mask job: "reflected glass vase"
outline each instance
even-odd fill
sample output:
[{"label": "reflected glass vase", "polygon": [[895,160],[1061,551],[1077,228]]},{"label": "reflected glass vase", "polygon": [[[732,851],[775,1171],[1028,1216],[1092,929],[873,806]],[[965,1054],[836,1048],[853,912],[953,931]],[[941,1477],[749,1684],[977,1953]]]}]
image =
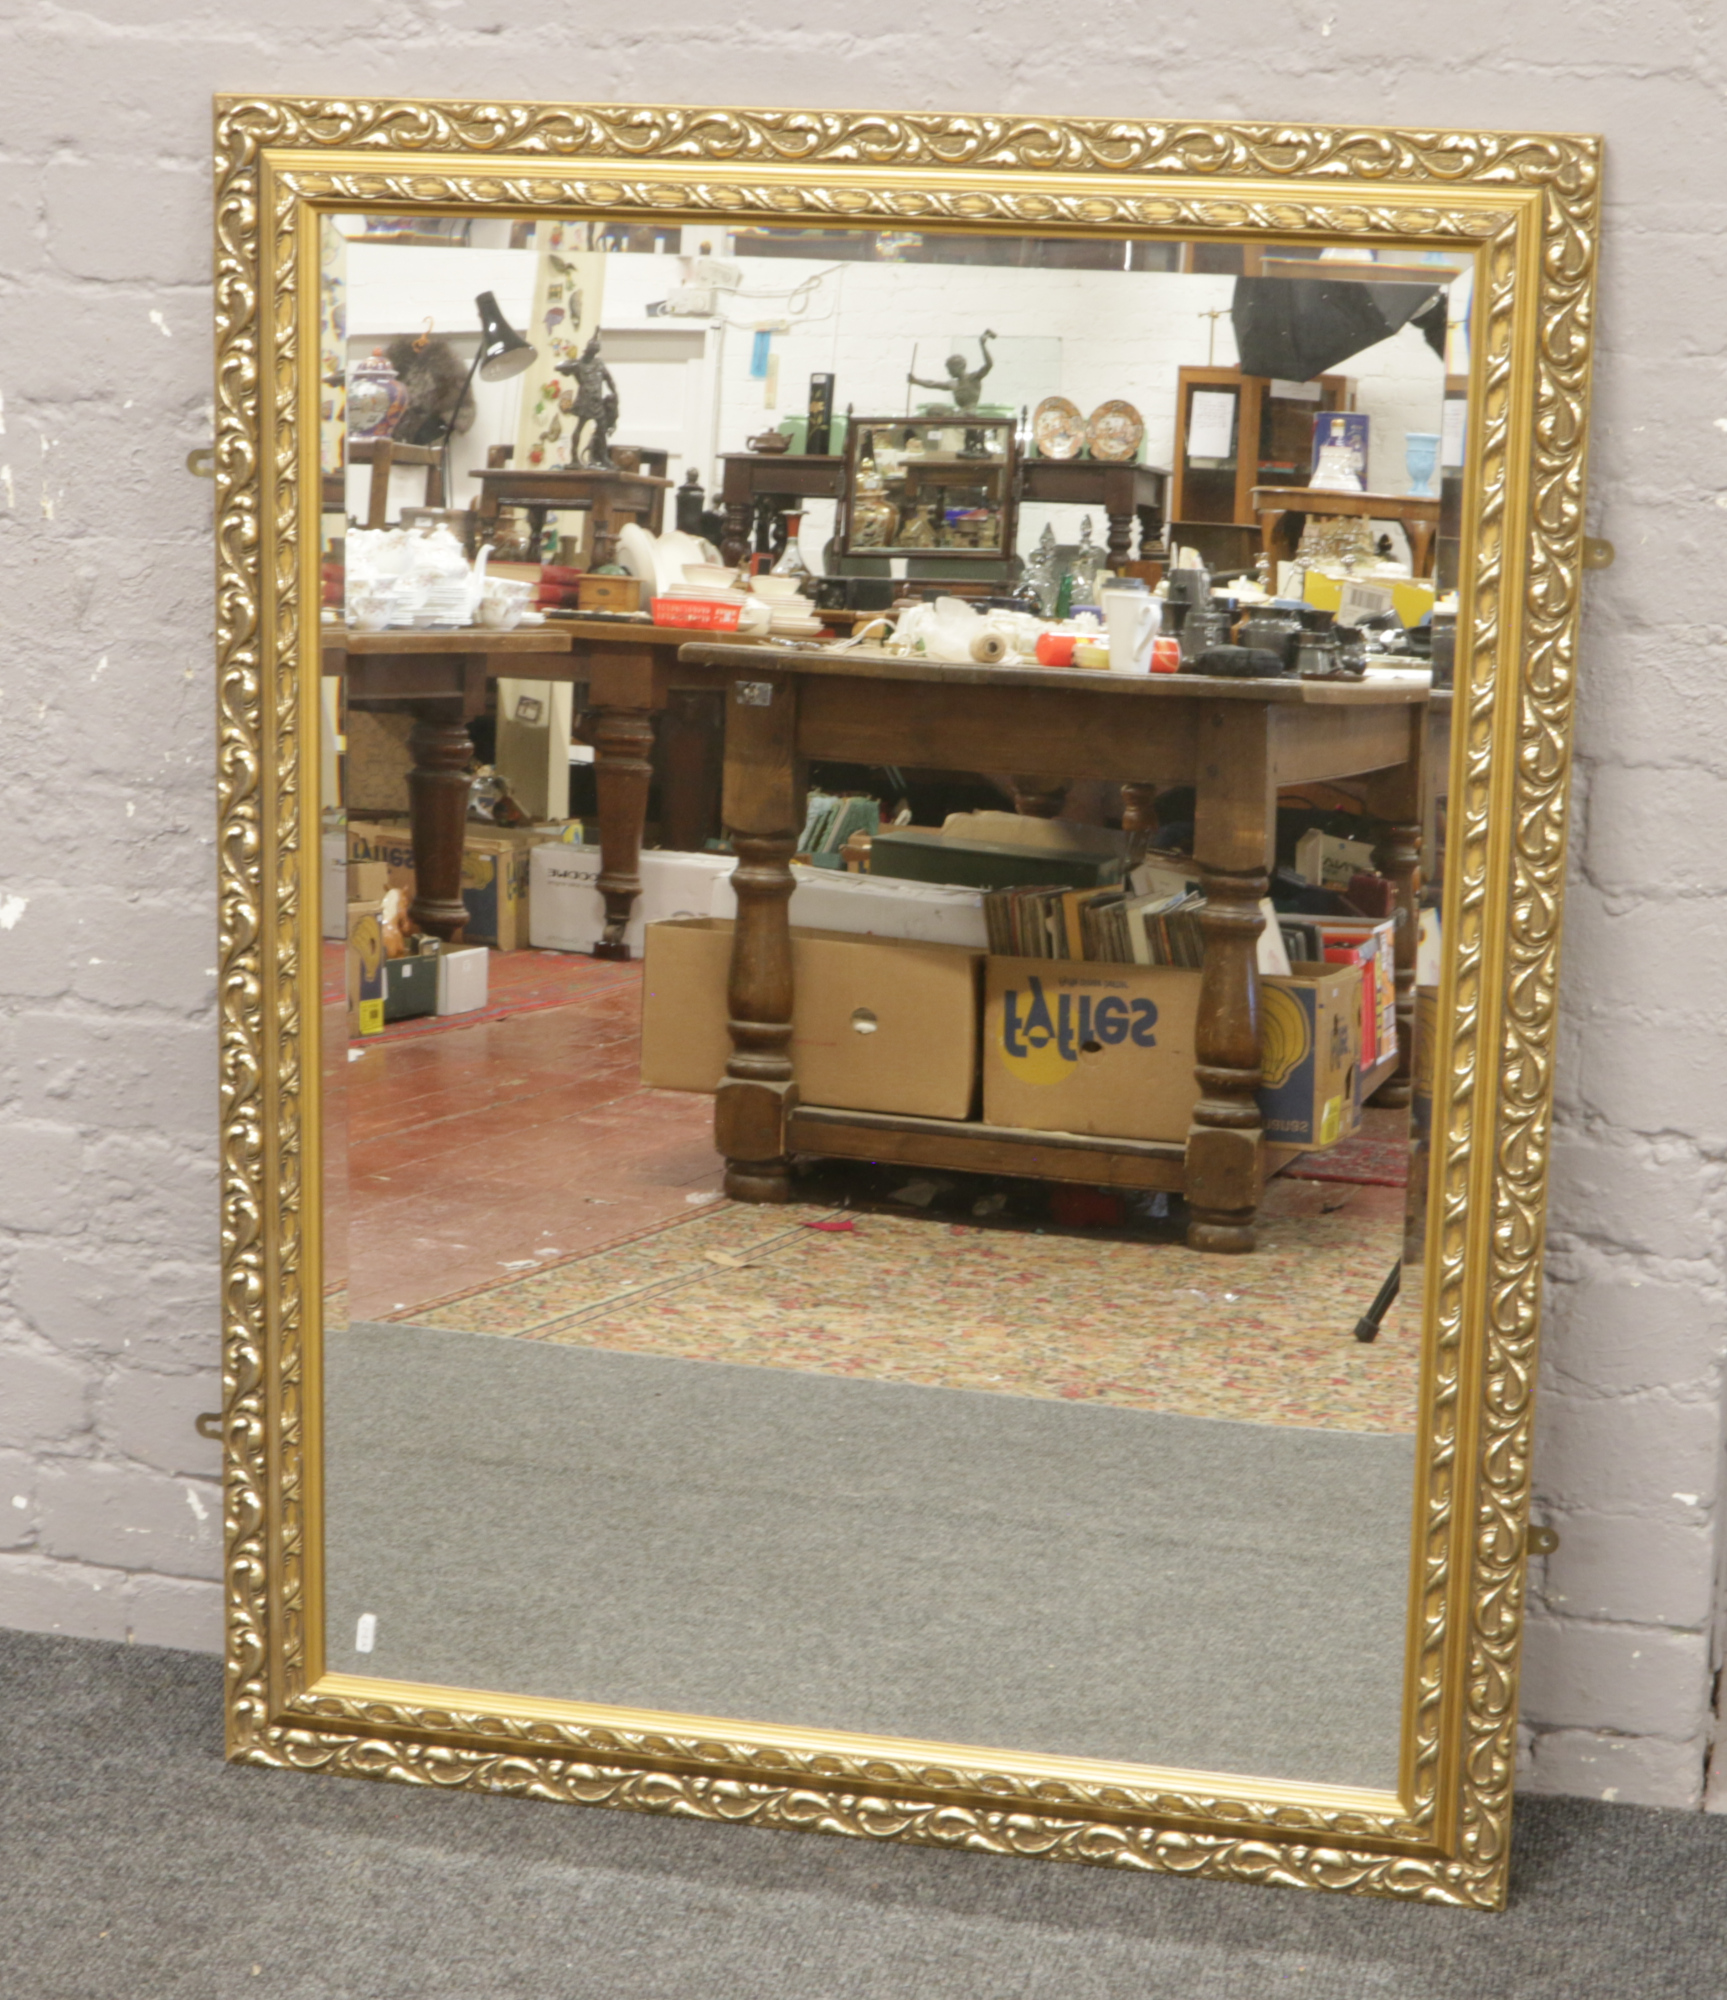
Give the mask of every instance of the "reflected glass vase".
[{"label": "reflected glass vase", "polygon": [[1406,432],[1406,469],[1410,480],[1409,493],[1411,497],[1438,497],[1436,480],[1440,439],[1437,433]]}]

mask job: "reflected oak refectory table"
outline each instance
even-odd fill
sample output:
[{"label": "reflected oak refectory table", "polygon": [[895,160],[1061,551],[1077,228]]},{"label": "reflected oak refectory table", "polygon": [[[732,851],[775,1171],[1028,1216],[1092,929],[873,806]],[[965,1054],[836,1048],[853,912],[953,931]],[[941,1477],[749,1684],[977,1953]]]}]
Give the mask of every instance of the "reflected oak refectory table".
[{"label": "reflected oak refectory table", "polygon": [[417,927],[439,938],[457,939],[467,923],[460,887],[473,754],[469,723],[487,711],[489,683],[499,677],[572,682],[580,689],[595,757],[605,929],[594,956],[628,960],[625,932],[640,891],[640,854],[653,769],[654,723],[676,693],[723,691],[725,675],[679,661],[690,631],[638,622],[577,619],[502,632],[477,628],[361,634],[333,624],[320,627],[322,673],[341,678],[350,707],[408,710],[416,719],[409,739],[408,812],[417,889],[410,914]]},{"label": "reflected oak refectory table", "polygon": [[[1429,689],[1425,675],[1379,675],[1362,682],[1267,681],[938,663],[871,654],[702,642],[681,649],[684,665],[724,671],[727,689],[723,820],[737,854],[737,915],[727,999],[733,1051],[716,1098],[715,1135],[734,1199],[787,1201],[792,1153],[855,1157],[958,1171],[1018,1174],[1183,1193],[1189,1206],[1189,1244],[1213,1251],[1250,1251],[1267,1162],[1257,1095],[1261,1058],[1256,951],[1273,850],[1278,787],[1363,778],[1367,812],[1381,824],[1376,863],[1396,884],[1397,1055],[1365,1080],[1384,1079],[1380,1103],[1408,1102]],[[1191,784],[1197,792],[1194,853],[1207,904],[1199,916],[1205,944],[1196,1039],[1198,1098],[1185,1146],[842,1110],[800,1102],[792,1060],[791,860],[805,814],[805,765],[813,758],[873,765],[1035,772],[1124,782],[1131,819],[1144,788]]]}]

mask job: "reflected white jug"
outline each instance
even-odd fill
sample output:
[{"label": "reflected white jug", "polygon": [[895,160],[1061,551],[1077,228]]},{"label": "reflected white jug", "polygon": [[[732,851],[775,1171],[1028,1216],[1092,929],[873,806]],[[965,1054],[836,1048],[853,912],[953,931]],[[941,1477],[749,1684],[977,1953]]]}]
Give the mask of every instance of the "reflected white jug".
[{"label": "reflected white jug", "polygon": [[1161,606],[1142,583],[1136,579],[1113,582],[1100,593],[1100,605],[1105,615],[1111,671],[1149,673],[1152,645],[1161,625]]}]

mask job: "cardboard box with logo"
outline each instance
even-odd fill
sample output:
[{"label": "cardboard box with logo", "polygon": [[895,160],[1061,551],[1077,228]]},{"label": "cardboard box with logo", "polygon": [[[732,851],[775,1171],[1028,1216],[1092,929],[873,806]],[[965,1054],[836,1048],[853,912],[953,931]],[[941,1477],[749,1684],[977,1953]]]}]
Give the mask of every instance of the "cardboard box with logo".
[{"label": "cardboard box with logo", "polygon": [[1259,1100],[1267,1145],[1309,1150],[1330,1146],[1357,1130],[1360,1120],[1362,1010],[1360,969],[1353,965],[1296,964],[1288,977],[1260,981],[1262,1083]]},{"label": "cardboard box with logo", "polygon": [[346,988],[349,1035],[362,1036],[380,1033],[385,1023],[384,949],[380,916],[376,902],[360,902],[347,905],[346,964]]},{"label": "cardboard box with logo", "polygon": [[988,960],[983,1035],[983,1112],[985,1123],[1015,1128],[1145,1140],[1185,1142],[1198,1089],[1194,1076],[1196,1023],[1201,973],[1192,969],[994,957]]},{"label": "cardboard box with logo", "polygon": [[[973,1113],[978,1065],[978,987],[983,954],[971,949],[793,929],[794,1001],[792,1053],[802,1101],[837,1108],[963,1120]],[[652,1088],[715,1091],[731,1052],[725,995],[733,926],[728,920],[702,918],[655,923],[647,927],[643,990],[642,1080]]]},{"label": "cardboard box with logo", "polygon": [[[983,1118],[988,1125],[1185,1144],[1199,1090],[1194,1073],[1201,973],[1195,969],[1001,958],[988,960],[983,1035]],[[1355,1129],[1359,1116],[1360,973],[1355,967],[1302,966],[1290,976],[1260,980],[1264,1084],[1259,1097],[1267,1144],[1304,1149],[1328,1145]]]},{"label": "cardboard box with logo", "polygon": [[[470,915],[464,942],[513,951],[528,944],[530,854],[535,840],[549,837],[542,833],[519,839],[499,830],[470,831],[464,845],[461,895]],[[410,832],[406,822],[353,820],[348,827],[349,863],[381,862],[387,871],[387,887],[404,889],[411,899],[415,884],[414,857]]]}]

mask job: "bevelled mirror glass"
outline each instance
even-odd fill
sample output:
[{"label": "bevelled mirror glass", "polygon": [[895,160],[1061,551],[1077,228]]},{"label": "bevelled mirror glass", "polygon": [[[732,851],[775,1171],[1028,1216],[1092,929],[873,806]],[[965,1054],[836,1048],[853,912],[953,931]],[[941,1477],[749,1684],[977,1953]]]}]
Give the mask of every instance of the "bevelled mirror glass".
[{"label": "bevelled mirror glass", "polygon": [[219,303],[230,1114],[232,1749],[250,1759],[843,1831],[1496,1905],[1504,1891],[1576,596],[1598,149],[1592,140],[764,113],[232,101],[220,101]]}]

